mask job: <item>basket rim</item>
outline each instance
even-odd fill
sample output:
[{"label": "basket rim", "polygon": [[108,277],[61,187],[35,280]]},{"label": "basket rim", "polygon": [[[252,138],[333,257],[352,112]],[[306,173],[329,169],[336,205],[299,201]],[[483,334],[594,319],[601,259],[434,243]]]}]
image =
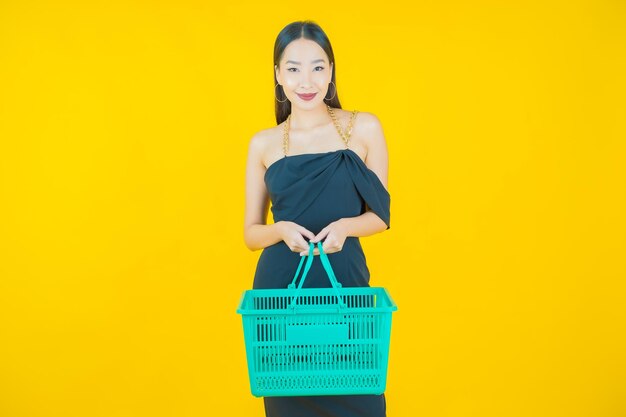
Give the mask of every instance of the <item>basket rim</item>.
[{"label": "basket rim", "polygon": [[[294,295],[297,289],[286,289],[282,288],[274,289],[259,289],[245,290],[242,294],[237,310],[237,314],[248,315],[254,315],[258,316],[269,315],[318,314],[322,314],[335,313],[339,314],[370,313],[388,313],[399,310],[397,305],[390,295],[388,290],[384,287],[342,287],[337,289],[342,296],[349,295],[375,295],[383,297],[386,305],[375,307],[347,307],[342,308],[335,304],[316,306],[299,306],[294,309],[290,308],[278,309],[257,309],[244,306],[251,296],[266,292],[269,297],[276,296],[284,296],[288,297]],[[334,290],[331,286],[322,288],[301,288],[300,296],[313,295],[323,295],[334,296]]]}]

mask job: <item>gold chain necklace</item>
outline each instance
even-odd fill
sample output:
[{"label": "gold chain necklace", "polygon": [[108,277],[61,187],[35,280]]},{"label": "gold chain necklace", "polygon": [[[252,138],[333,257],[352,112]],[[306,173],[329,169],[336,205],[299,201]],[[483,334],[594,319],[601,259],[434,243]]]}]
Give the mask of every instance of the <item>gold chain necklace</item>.
[{"label": "gold chain necklace", "polygon": [[[333,109],[327,104],[327,109],[337,130],[347,147],[352,131],[353,127],[353,123],[357,112],[357,110],[353,110],[352,114],[347,127],[347,132],[343,131],[335,114]],[[283,147],[284,155],[287,156],[287,152],[289,139],[289,132],[291,113],[287,117],[284,127],[284,132]]]}]

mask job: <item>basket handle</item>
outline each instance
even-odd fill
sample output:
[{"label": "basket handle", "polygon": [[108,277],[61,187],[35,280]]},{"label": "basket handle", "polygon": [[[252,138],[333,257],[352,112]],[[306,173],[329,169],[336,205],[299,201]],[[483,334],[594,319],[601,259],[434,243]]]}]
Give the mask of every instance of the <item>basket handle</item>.
[{"label": "basket handle", "polygon": [[[342,308],[346,307],[342,297],[339,293],[338,288],[341,288],[342,284],[338,282],[329,260],[322,247],[322,243],[321,241],[317,243],[320,254],[320,259],[327,274],[332,287],[337,297],[339,306]],[[289,306],[291,309],[295,308],[297,299],[312,263],[314,256],[313,252],[315,244],[311,242],[309,244],[309,252],[306,258],[307,262],[305,266],[305,270],[297,288],[291,303]],[[295,274],[292,283],[288,285],[289,290],[295,288],[295,283],[297,279],[305,258],[303,255]]]}]

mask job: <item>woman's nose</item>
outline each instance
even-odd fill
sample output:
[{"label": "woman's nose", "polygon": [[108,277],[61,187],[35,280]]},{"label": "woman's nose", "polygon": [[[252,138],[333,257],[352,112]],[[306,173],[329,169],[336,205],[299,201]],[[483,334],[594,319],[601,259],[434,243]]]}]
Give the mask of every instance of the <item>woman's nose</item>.
[{"label": "woman's nose", "polygon": [[305,87],[309,87],[311,85],[310,78],[310,74],[303,72],[303,74],[300,81],[301,86]]}]

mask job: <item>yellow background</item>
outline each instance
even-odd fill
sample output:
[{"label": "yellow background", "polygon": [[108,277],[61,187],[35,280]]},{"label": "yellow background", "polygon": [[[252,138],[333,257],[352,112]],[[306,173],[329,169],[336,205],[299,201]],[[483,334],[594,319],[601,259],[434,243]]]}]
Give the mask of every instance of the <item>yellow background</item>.
[{"label": "yellow background", "polygon": [[329,35],[336,55],[337,87],[344,108],[372,112],[382,121],[390,153],[391,230],[362,240],[372,275],[371,285],[387,287],[400,308],[393,318],[387,402],[389,417],[431,416],[616,417],[626,415],[625,264],[626,160],[626,3],[616,0],[544,2],[473,1],[411,2],[332,2],[68,1],[2,1],[0,8],[0,417],[263,416],[262,401],[249,393],[241,319],[235,312],[242,291],[250,288],[259,252],[250,252],[243,243],[244,178],[247,143],[256,131],[274,125],[272,55],[275,36],[288,23],[306,18],[318,22]]}]

